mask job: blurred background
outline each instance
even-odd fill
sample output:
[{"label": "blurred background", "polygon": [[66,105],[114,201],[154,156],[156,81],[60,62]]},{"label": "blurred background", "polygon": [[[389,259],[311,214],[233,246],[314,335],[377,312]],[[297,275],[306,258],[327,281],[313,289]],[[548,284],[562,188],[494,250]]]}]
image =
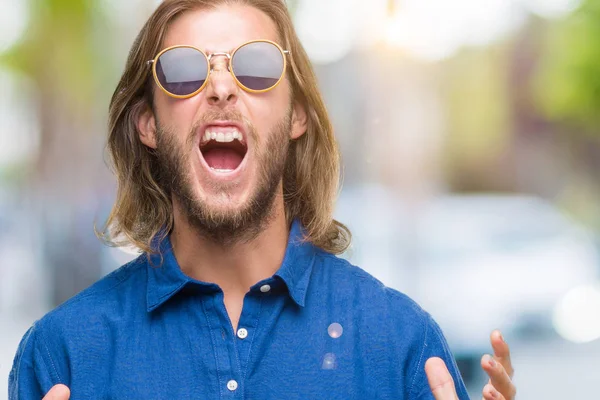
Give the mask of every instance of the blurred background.
[{"label": "blurred background", "polygon": [[[520,399],[587,399],[600,382],[596,361],[600,356],[600,240],[600,0],[288,0],[299,35],[313,60],[344,157],[344,181],[335,216],[353,230],[354,244],[344,257],[417,300],[442,325],[474,399],[486,381],[479,369],[480,355],[489,351],[488,334],[499,327],[512,348]],[[136,33],[159,2],[155,0],[0,0],[0,386],[5,387],[19,339],[34,320],[134,256],[102,245],[94,235],[93,226],[104,222],[115,196],[115,182],[105,163],[107,106]]]}]

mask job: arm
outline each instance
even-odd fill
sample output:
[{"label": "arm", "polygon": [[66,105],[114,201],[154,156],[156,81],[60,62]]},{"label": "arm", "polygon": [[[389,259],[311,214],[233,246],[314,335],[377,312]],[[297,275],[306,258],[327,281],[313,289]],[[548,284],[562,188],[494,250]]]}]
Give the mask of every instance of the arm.
[{"label": "arm", "polygon": [[[41,399],[44,395],[52,386],[60,381],[53,362],[50,358],[50,354],[35,324],[24,335],[18,347],[8,381],[8,390],[9,400],[20,400]],[[56,400],[68,399],[68,397],[55,397],[56,393],[60,395],[62,388],[53,390],[45,400],[57,399]]]},{"label": "arm", "polygon": [[39,369],[39,364],[35,358],[35,326],[31,326],[21,340],[16,353],[11,371],[9,375],[9,386],[8,388],[9,400],[28,399],[37,399],[42,398],[42,390],[37,377],[36,369]]},{"label": "arm", "polygon": [[438,324],[428,315],[426,321],[423,345],[417,369],[414,374],[410,395],[410,400],[432,400],[437,399],[432,393],[425,370],[425,362],[432,358],[441,359],[446,366],[449,375],[454,385],[456,395],[453,399],[468,400],[469,398],[467,391],[453,356],[449,348],[445,338]]}]

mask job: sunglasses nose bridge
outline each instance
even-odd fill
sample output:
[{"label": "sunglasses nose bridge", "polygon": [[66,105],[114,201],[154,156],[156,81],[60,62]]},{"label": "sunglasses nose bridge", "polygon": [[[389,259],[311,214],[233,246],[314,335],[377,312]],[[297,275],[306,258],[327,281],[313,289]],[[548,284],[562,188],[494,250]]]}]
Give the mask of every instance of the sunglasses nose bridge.
[{"label": "sunglasses nose bridge", "polygon": [[235,80],[232,76],[231,71],[231,54],[223,52],[211,53],[207,55],[209,67],[205,89],[207,101],[213,105],[221,105],[232,104],[237,97],[238,85],[236,85]]},{"label": "sunglasses nose bridge", "polygon": [[215,69],[214,68],[212,61],[213,57],[226,57],[225,63],[226,65],[226,69],[230,72],[231,56],[229,53],[223,52],[219,52],[215,53],[212,53],[207,56],[211,71]]}]

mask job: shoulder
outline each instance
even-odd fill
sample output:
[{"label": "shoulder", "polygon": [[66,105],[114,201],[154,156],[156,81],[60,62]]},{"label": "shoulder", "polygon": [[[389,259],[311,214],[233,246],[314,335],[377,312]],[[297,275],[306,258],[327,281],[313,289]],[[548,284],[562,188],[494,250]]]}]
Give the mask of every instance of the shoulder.
[{"label": "shoulder", "polygon": [[54,309],[47,314],[36,323],[39,329],[55,328],[59,325],[85,320],[90,317],[107,312],[114,312],[119,303],[126,298],[136,294],[134,292],[141,292],[146,286],[146,259],[143,255],[124,265],[107,275]]},{"label": "shoulder", "polygon": [[81,346],[82,340],[87,341],[90,335],[102,334],[105,323],[105,317],[119,308],[121,300],[128,297],[127,292],[133,293],[132,288],[141,284],[140,280],[145,277],[145,259],[140,257],[114,271],[34,322],[20,341],[9,377],[9,398],[41,398],[41,394],[46,392],[54,385],[58,383],[68,384],[70,379],[70,358],[82,355],[87,350]]},{"label": "shoulder", "polygon": [[329,291],[337,294],[341,298],[351,298],[359,305],[371,305],[377,315],[386,314],[387,318],[394,316],[405,321],[409,320],[421,324],[427,323],[432,317],[407,295],[395,289],[388,287],[379,280],[358,266],[354,265],[347,260],[329,253],[322,251],[317,253],[314,277],[320,285],[325,287]]},{"label": "shoulder", "polygon": [[102,335],[107,329],[110,320],[126,313],[126,309],[139,305],[139,301],[145,301],[146,273],[147,263],[143,255],[107,275],[54,309],[33,324],[31,335],[35,338],[36,345],[45,347],[50,360],[63,359],[65,354],[75,354],[81,350],[81,344],[89,341],[92,336]]},{"label": "shoulder", "polygon": [[[328,301],[328,306],[336,314],[345,315],[347,324],[353,327],[361,336],[360,342],[368,344],[369,357],[379,357],[378,359],[389,359],[389,354],[393,354],[391,368],[397,368],[400,378],[405,384],[406,393],[409,398],[428,399],[432,398],[424,368],[425,361],[433,356],[442,358],[453,376],[460,398],[468,399],[460,374],[442,331],[431,315],[405,294],[386,286],[380,281],[359,267],[340,257],[324,252],[319,252],[313,274],[316,286],[322,288],[321,298],[325,297]],[[378,355],[376,349],[380,349],[383,353]]]},{"label": "shoulder", "polygon": [[352,320],[357,327],[370,326],[369,340],[384,341],[388,346],[408,352],[414,357],[428,343],[431,334],[438,336],[439,331],[437,325],[428,312],[407,295],[385,285],[379,280],[359,267],[342,258],[323,252],[318,257],[311,284],[315,286],[311,295],[317,298],[313,302],[323,298],[327,299],[327,307],[336,314],[345,315],[347,320]]},{"label": "shoulder", "polygon": [[327,298],[327,307],[337,315],[343,315],[343,319],[360,337],[359,342],[368,348],[369,357],[381,360],[390,360],[389,368],[396,368],[400,380],[405,383],[406,394],[410,398],[432,398],[424,371],[425,360],[433,356],[441,357],[447,364],[455,380],[463,398],[464,392],[456,366],[441,329],[428,312],[421,307],[407,295],[389,287],[362,269],[339,257],[324,252],[319,254],[314,268],[315,286],[323,288],[319,298]]}]

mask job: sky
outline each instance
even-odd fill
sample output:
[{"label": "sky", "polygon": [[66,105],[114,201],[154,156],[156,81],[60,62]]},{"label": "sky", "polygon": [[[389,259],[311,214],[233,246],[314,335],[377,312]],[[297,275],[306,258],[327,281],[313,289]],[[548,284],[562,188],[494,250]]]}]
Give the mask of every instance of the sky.
[{"label": "sky", "polygon": [[451,56],[464,45],[485,45],[506,35],[520,26],[529,12],[548,18],[558,18],[573,10],[580,2],[576,0],[399,0],[394,2],[393,13],[389,13],[389,0],[371,0],[367,2],[359,0],[300,0],[296,17],[296,24],[299,35],[313,61],[319,63],[330,63],[342,57],[355,45],[370,45],[381,41],[405,51],[409,56],[426,61],[435,61]]},{"label": "sky", "polygon": [[[426,60],[436,60],[451,56],[460,46],[483,44],[496,40],[519,26],[528,10],[548,18],[560,17],[577,6],[579,0],[374,0],[367,2],[360,0],[298,0],[296,23],[299,34],[314,62],[327,63],[339,59],[355,45],[368,45],[381,40],[405,50],[409,55]],[[0,3],[0,54],[11,46],[23,35],[27,24],[28,2],[20,0],[5,0]],[[142,4],[152,5],[159,4],[158,0],[129,0],[125,1],[101,0],[114,11],[115,18],[132,15],[137,10],[147,10]],[[394,14],[388,15],[389,1],[394,1]]]}]

